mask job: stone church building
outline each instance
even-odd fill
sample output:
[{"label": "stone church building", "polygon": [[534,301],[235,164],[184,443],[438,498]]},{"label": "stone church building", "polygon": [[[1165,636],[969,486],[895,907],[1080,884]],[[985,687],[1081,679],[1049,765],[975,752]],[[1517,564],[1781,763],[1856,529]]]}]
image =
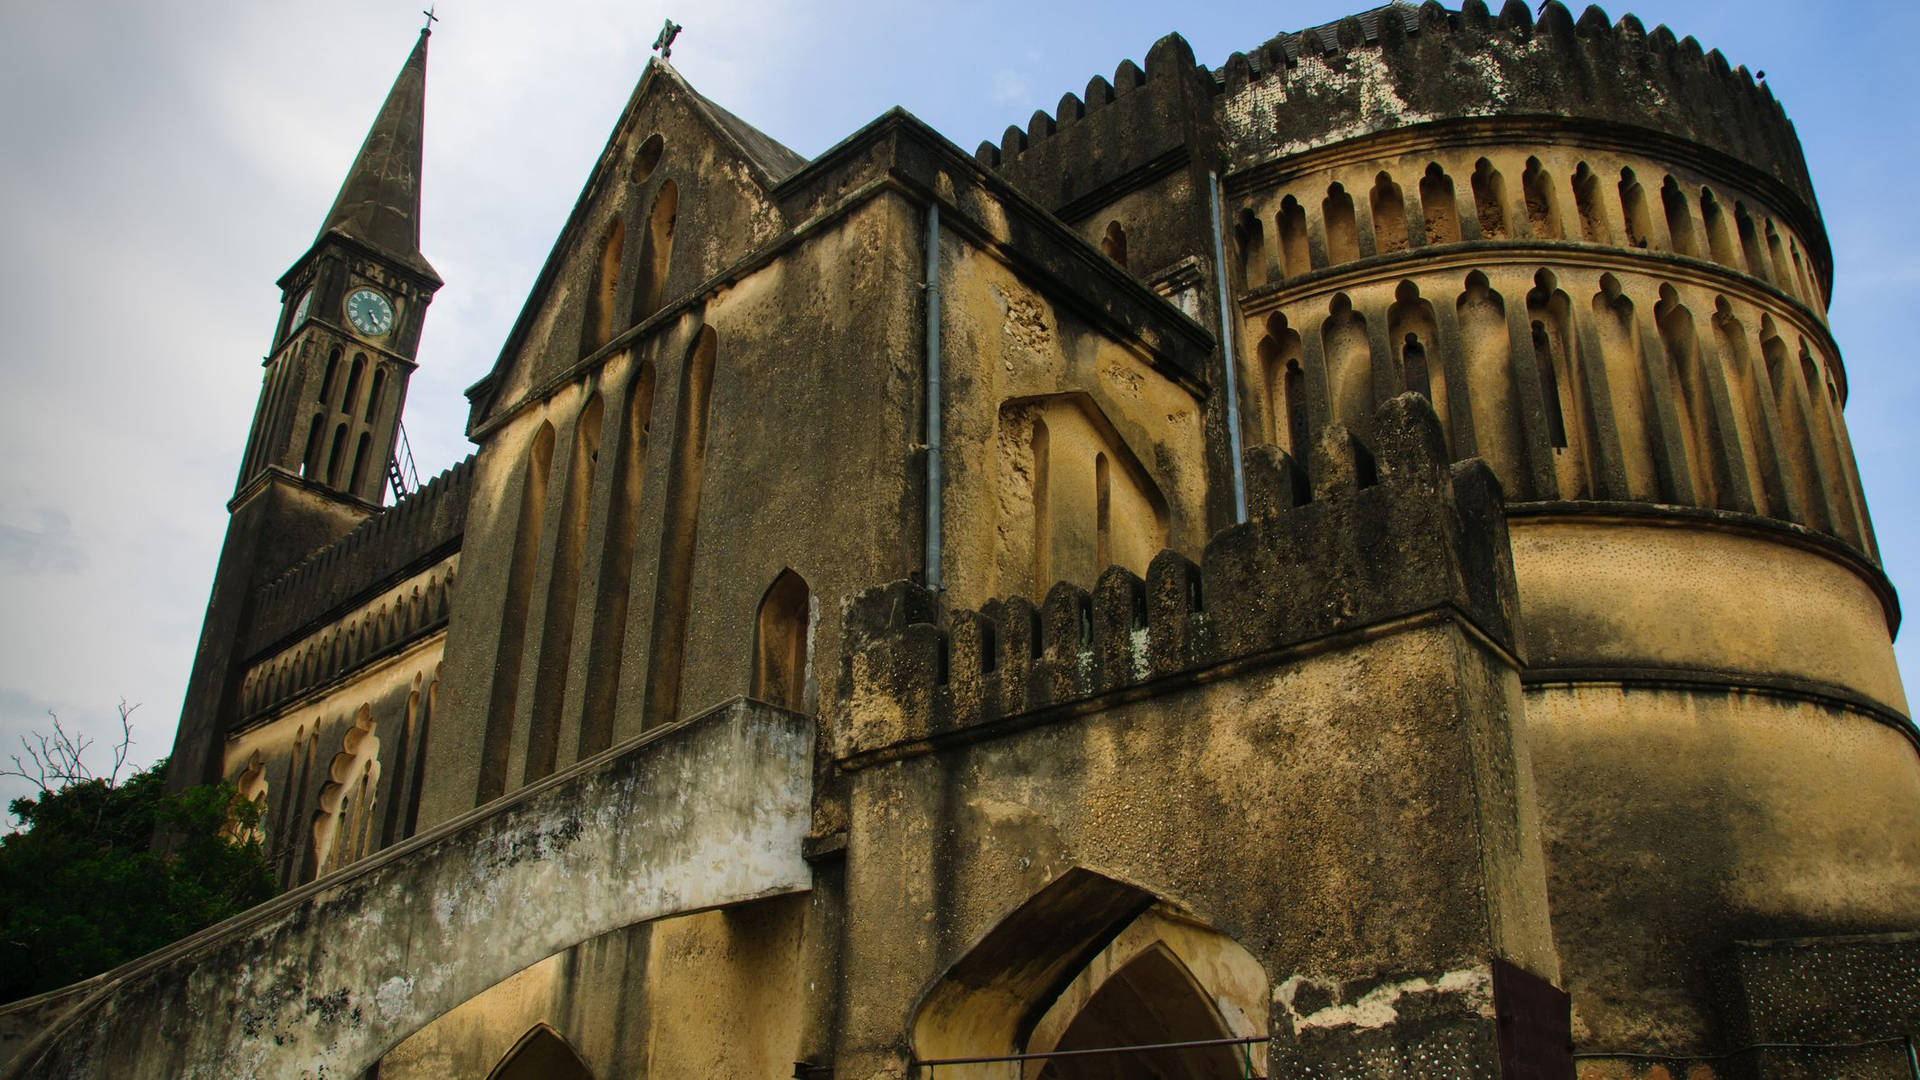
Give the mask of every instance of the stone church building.
[{"label": "stone church building", "polygon": [[259,803],[282,897],[110,974],[0,1010],[6,1077],[662,1078],[1769,1077],[1909,1077],[1920,1020],[1920,745],[1889,644],[1899,622],[1841,415],[1850,387],[1826,317],[1832,255],[1795,131],[1765,85],[1692,39],[1598,10],[1385,6],[1202,66],[1175,35],[970,154],[897,108],[807,161],[651,61],[607,141],[491,372],[468,391],[473,456],[418,487],[394,463],[404,399],[439,277],[419,246],[426,32],[407,59],[312,247],[289,268],[171,763],[175,786],[226,778]]}]

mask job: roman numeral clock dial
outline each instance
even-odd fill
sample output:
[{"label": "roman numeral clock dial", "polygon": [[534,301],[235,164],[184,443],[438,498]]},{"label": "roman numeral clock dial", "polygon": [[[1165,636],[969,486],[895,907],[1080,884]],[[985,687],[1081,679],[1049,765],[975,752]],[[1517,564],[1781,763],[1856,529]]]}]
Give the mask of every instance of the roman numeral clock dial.
[{"label": "roman numeral clock dial", "polygon": [[360,288],[350,292],[345,301],[346,316],[353,328],[363,335],[371,337],[384,336],[392,329],[394,313],[391,303],[380,293],[368,288]]}]

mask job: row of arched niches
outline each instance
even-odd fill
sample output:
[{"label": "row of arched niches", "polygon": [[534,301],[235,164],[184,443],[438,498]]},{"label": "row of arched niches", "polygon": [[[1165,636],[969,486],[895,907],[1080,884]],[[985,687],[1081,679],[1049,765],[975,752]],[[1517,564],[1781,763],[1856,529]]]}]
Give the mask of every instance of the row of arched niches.
[{"label": "row of arched niches", "polygon": [[1717,509],[1768,516],[1839,538],[1871,558],[1877,557],[1842,416],[1845,380],[1824,316],[1824,289],[1806,243],[1777,206],[1720,178],[1704,178],[1630,155],[1558,147],[1517,150],[1480,146],[1361,161],[1299,174],[1269,189],[1240,195],[1241,309],[1257,366],[1260,436],[1306,462],[1305,433],[1332,419],[1363,432],[1379,400],[1410,389],[1432,398],[1455,457],[1483,456],[1499,474],[1510,501],[1630,501]]},{"label": "row of arched niches", "polygon": [[1552,244],[1664,255],[1711,265],[1773,287],[1817,314],[1823,313],[1825,293],[1805,239],[1771,200],[1724,179],[1683,171],[1631,154],[1563,146],[1514,149],[1470,145],[1318,169],[1277,187],[1242,197],[1234,228],[1243,283],[1248,290],[1298,281],[1362,261],[1419,253],[1455,243]]},{"label": "row of arched niches", "polygon": [[326,684],[362,666],[367,661],[443,626],[448,620],[456,573],[450,566],[429,573],[356,612],[249,667],[243,676],[240,698],[242,716],[253,717],[310,690]]}]

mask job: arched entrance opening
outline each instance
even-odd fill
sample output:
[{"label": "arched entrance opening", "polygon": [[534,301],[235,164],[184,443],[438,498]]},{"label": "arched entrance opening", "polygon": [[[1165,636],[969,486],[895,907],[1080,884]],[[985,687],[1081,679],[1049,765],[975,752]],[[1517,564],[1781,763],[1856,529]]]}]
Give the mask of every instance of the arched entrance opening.
[{"label": "arched entrance opening", "polygon": [[[1164,943],[1157,942],[1117,970],[1089,997],[1048,1051],[1080,1051],[1120,1046],[1227,1039],[1234,1035],[1193,974]],[[1238,1047],[1222,1046],[1091,1056],[1066,1056],[1028,1065],[1027,1076],[1042,1080],[1237,1080],[1245,1074]],[[1030,1039],[1028,1053],[1043,1051]]]},{"label": "arched entrance opening", "polygon": [[[917,1074],[945,1080],[1147,1080],[1207,1080],[1242,1077],[1249,1062],[1254,1076],[1264,1076],[1271,983],[1262,964],[1232,938],[1136,887],[1078,867],[1061,876],[1000,920],[927,991],[913,1017],[912,1042],[916,1062],[970,1061],[924,1069]],[[1255,1039],[1247,1052],[1227,1044],[1162,1051],[1035,1058],[1061,1051],[1239,1039]]]},{"label": "arched entrance opening", "polygon": [[529,1029],[488,1075],[487,1080],[593,1080],[592,1073],[571,1046],[550,1025],[539,1023]]}]

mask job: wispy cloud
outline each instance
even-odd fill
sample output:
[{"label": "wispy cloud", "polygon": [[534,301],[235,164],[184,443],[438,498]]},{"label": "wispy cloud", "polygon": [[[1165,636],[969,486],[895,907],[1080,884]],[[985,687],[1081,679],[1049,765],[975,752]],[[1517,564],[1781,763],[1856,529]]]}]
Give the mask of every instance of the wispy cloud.
[{"label": "wispy cloud", "polygon": [[32,512],[38,526],[0,522],[0,566],[27,574],[72,573],[87,569],[89,560],[73,531],[69,517],[60,510],[42,507]]},{"label": "wispy cloud", "polygon": [[998,103],[1017,104],[1030,100],[1032,92],[1030,82],[1026,76],[1009,69],[1000,69],[993,73],[991,95],[993,100]]}]

